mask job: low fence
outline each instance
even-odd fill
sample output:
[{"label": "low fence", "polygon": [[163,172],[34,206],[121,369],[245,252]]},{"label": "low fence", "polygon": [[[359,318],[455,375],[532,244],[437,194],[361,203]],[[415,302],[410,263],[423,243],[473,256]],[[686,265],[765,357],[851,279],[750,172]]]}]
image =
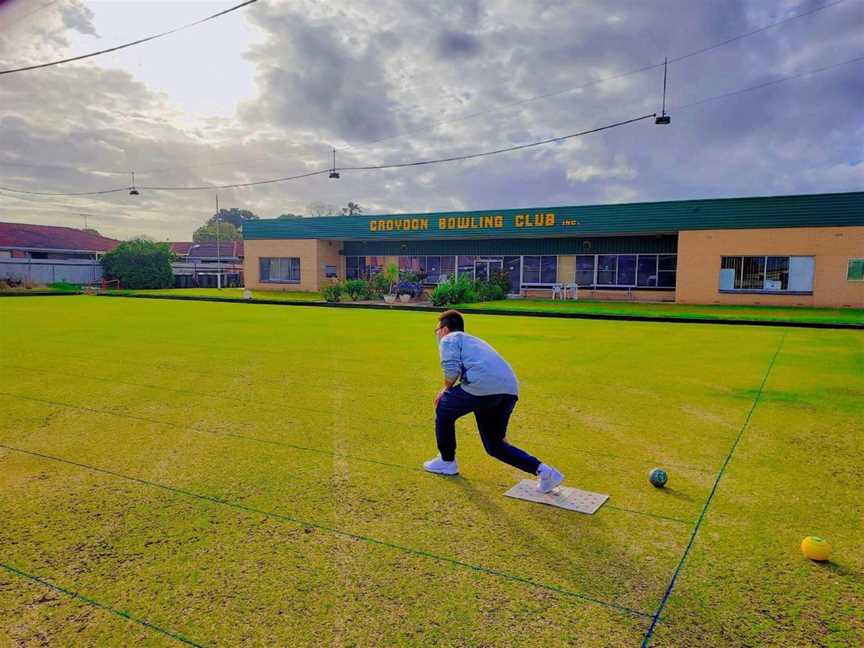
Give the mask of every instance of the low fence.
[{"label": "low fence", "polygon": [[37,284],[48,284],[56,282],[66,282],[76,284],[89,284],[101,281],[103,275],[101,264],[97,260],[79,259],[44,259],[0,258],[0,279],[10,279],[26,281]]}]

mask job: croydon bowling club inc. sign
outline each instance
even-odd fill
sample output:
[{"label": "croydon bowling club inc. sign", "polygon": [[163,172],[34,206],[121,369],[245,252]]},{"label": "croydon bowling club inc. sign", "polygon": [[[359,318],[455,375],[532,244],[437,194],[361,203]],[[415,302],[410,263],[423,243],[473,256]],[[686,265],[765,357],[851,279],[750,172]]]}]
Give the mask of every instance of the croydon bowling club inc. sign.
[{"label": "croydon bowling club inc. sign", "polygon": [[404,217],[392,217],[372,219],[368,223],[369,231],[373,233],[396,232],[441,232],[460,231],[478,233],[513,230],[524,230],[547,231],[559,229],[563,226],[576,226],[579,222],[571,218],[561,218],[553,212],[527,212],[512,214]]}]

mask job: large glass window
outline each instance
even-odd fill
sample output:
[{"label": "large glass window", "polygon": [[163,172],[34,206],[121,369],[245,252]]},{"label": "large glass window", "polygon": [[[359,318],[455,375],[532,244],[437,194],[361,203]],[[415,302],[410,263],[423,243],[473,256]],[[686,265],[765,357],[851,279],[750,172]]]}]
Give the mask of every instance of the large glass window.
[{"label": "large glass window", "polygon": [[[400,271],[410,271],[417,275],[419,280],[427,284],[436,284],[453,277],[455,270],[456,257],[452,256],[424,256],[399,256],[399,267]],[[473,272],[473,262],[471,268]],[[466,257],[460,257],[461,260]]]},{"label": "large glass window", "polygon": [[275,258],[265,258],[263,257],[259,259],[260,281],[268,283],[300,283],[300,259],[295,257]]},{"label": "large glass window", "polygon": [[658,255],[658,287],[669,288],[674,288],[676,285],[677,259],[677,255]]},{"label": "large glass window", "polygon": [[677,256],[673,254],[667,255],[659,254],[609,254],[607,255],[577,255],[575,277],[577,284],[584,286],[618,287],[622,288],[643,287],[675,288],[676,282],[676,268]]},{"label": "large glass window", "polygon": [[510,282],[509,293],[518,293],[521,281],[521,257],[517,256],[505,256],[503,259],[503,272],[507,274]]},{"label": "large glass window", "polygon": [[580,286],[590,286],[594,284],[595,259],[595,255],[580,255],[576,257],[575,282]]},{"label": "large glass window", "polygon": [[617,285],[617,269],[618,255],[599,255],[597,263],[598,267],[597,272],[597,285]]},{"label": "large glass window", "polygon": [[547,285],[557,283],[557,256],[551,255],[544,255],[540,256],[523,256],[523,284],[530,285]]},{"label": "large glass window", "polygon": [[720,281],[720,291],[736,291],[734,290],[769,292],[811,292],[815,264],[813,257],[767,256],[725,256],[721,258]]},{"label": "large glass window", "polygon": [[619,255],[618,260],[618,271],[617,284],[623,286],[631,286],[636,284],[636,255]]},{"label": "large glass window", "polygon": [[636,282],[637,286],[646,287],[656,287],[658,283],[657,271],[658,267],[658,260],[656,255],[639,255],[637,266],[637,275]]},{"label": "large glass window", "polygon": [[346,279],[368,279],[384,271],[385,260],[385,256],[346,256]]},{"label": "large glass window", "polygon": [[466,275],[469,279],[473,279],[474,273],[474,266],[476,258],[475,256],[458,256],[458,260],[457,267],[459,276]]}]

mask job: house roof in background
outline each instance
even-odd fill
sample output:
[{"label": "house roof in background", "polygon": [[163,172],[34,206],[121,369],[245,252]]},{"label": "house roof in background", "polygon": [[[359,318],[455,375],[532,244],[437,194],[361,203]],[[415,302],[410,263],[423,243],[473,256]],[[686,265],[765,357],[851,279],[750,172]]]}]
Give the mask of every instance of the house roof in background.
[{"label": "house roof in background", "polygon": [[[189,258],[211,258],[216,259],[219,255],[223,258],[242,258],[244,250],[243,240],[239,241],[229,241],[220,243],[217,255],[217,243],[190,243],[187,251],[183,254]],[[188,245],[185,243],[176,243],[172,245]],[[175,253],[182,254],[177,249]]]},{"label": "house roof in background", "polygon": [[120,241],[74,228],[20,223],[0,222],[0,247],[9,247],[33,249],[72,250],[79,251],[108,252],[118,245]]}]

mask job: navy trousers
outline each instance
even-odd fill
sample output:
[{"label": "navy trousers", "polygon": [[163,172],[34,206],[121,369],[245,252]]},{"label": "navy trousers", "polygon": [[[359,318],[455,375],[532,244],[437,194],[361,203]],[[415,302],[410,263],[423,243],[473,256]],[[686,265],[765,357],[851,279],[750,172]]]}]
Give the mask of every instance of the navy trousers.
[{"label": "navy trousers", "polygon": [[454,461],[456,446],[455,421],[459,418],[473,412],[484,447],[489,455],[530,474],[536,475],[540,462],[537,458],[510,444],[505,440],[509,419],[517,401],[517,396],[506,394],[475,396],[464,391],[460,385],[447,390],[441,398],[436,409],[436,439],[441,458],[446,461]]}]

